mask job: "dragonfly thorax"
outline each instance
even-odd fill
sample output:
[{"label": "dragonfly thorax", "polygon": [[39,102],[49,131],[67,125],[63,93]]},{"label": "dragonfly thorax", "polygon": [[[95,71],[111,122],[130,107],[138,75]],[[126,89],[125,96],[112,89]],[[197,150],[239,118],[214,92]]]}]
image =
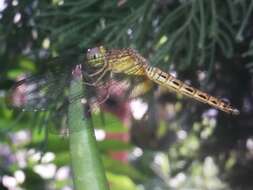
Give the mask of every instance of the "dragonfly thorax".
[{"label": "dragonfly thorax", "polygon": [[87,52],[86,56],[88,64],[92,66],[96,67],[100,66],[104,64],[104,59],[106,52],[105,48],[102,46],[98,47],[95,47],[87,50]]}]

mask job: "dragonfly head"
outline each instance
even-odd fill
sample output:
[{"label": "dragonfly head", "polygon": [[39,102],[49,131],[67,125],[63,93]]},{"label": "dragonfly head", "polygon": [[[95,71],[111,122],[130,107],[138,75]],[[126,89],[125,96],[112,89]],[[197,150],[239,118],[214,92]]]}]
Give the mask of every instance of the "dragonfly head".
[{"label": "dragonfly head", "polygon": [[106,51],[104,47],[102,46],[98,47],[95,47],[87,50],[87,52],[86,56],[88,64],[95,67],[98,67],[104,64],[104,58]]}]

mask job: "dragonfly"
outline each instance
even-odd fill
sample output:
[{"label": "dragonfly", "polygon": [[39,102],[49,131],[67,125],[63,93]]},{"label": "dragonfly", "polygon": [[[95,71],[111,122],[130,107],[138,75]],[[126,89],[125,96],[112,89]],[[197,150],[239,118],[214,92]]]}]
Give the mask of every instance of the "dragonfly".
[{"label": "dragonfly", "polygon": [[148,83],[151,81],[157,84],[166,88],[171,91],[184,95],[196,100],[210,105],[211,106],[229,114],[236,115],[240,114],[239,110],[231,106],[229,102],[218,98],[191,86],[179,80],[169,73],[165,72],[158,68],[150,65],[147,59],[142,56],[135,50],[130,48],[122,49],[112,49],[107,51],[103,46],[88,49],[87,56],[87,64],[92,66],[98,68],[96,72],[91,75],[94,76],[99,76],[97,80],[98,81],[102,80],[105,74],[109,72],[114,73],[123,73],[127,75],[137,77],[141,76],[145,78],[146,82],[145,81],[133,89],[133,94],[138,92],[137,87],[142,87],[143,91],[148,91]]},{"label": "dragonfly", "polygon": [[[87,50],[85,61],[82,58],[84,69],[82,70],[84,78],[84,84],[88,86],[98,88],[104,86],[104,82],[108,80],[106,77],[112,77],[117,74],[123,74],[123,78],[126,76],[143,79],[131,89],[130,97],[134,98],[148,91],[152,88],[152,84],[154,83],[176,93],[182,94],[188,97],[209,105],[228,114],[237,115],[240,113],[238,109],[234,108],[228,101],[210,95],[179,80],[169,73],[165,72],[158,68],[151,65],[142,55],[132,48],[118,49],[111,49],[107,50],[104,46],[99,46]],[[65,71],[57,72],[56,73],[52,72],[38,77],[28,77],[16,83],[12,89],[11,98],[11,104],[15,107],[21,108],[25,110],[46,110],[49,108],[58,109],[66,104],[58,104],[59,100],[65,101],[68,93],[64,88],[69,85],[71,74],[69,66]],[[73,102],[82,98],[81,93],[75,96]],[[91,72],[86,71],[86,67],[90,67]],[[19,95],[15,101],[15,93]],[[71,68],[73,65],[69,64]],[[106,95],[105,101],[108,97]],[[68,103],[72,102],[71,99]]]}]

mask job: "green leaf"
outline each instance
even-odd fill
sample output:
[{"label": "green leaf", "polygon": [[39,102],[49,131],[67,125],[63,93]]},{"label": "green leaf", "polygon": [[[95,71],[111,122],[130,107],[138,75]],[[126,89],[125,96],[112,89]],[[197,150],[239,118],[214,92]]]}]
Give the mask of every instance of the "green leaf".
[{"label": "green leaf", "polygon": [[109,171],[115,174],[124,175],[126,175],[132,178],[132,179],[139,180],[144,180],[145,178],[145,176],[139,171],[132,166],[127,163],[122,163],[121,161],[115,160],[107,156],[106,156],[104,157],[103,158],[103,162],[107,171]]},{"label": "green leaf", "polygon": [[116,174],[118,175],[116,175],[112,173],[108,172],[107,173],[107,177],[110,183],[110,189],[113,190],[137,190],[137,188],[133,181],[127,176],[121,175]]}]

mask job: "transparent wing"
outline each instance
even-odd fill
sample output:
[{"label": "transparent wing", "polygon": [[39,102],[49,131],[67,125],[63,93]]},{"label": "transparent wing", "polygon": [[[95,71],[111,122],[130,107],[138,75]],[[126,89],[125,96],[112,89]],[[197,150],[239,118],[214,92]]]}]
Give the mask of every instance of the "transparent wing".
[{"label": "transparent wing", "polygon": [[[31,76],[26,77],[16,82],[10,90],[7,98],[9,105],[13,108],[21,109],[24,111],[37,111],[36,116],[32,117],[32,123],[35,122],[37,127],[46,129],[51,133],[60,134],[64,134],[68,132],[66,119],[66,115],[68,106],[71,102],[79,100],[83,98],[83,94],[81,90],[74,95],[69,100],[69,88],[70,82],[72,78],[72,69],[79,65],[83,59],[78,60],[73,57],[63,57],[61,58],[54,58],[49,64],[48,69],[42,74]],[[50,127],[46,126],[50,125]]]},{"label": "transparent wing", "polygon": [[72,68],[81,62],[75,58],[77,56],[67,56],[69,57],[54,58],[47,63],[49,68],[44,74],[37,75],[24,78],[14,84],[14,85],[9,92],[7,99],[8,99],[8,102],[12,107],[19,108],[25,111],[40,111],[49,110],[55,108],[60,107],[63,102],[67,99],[68,93],[68,89],[71,77]]},{"label": "transparent wing", "polygon": [[47,110],[55,106],[59,102],[64,100],[66,94],[65,90],[69,83],[68,77],[69,79],[68,73],[60,74],[63,76],[56,75],[50,72],[40,76],[36,76],[28,77],[17,82],[11,89],[9,93],[9,102],[12,106],[16,108],[20,108],[25,111],[40,111]]}]

